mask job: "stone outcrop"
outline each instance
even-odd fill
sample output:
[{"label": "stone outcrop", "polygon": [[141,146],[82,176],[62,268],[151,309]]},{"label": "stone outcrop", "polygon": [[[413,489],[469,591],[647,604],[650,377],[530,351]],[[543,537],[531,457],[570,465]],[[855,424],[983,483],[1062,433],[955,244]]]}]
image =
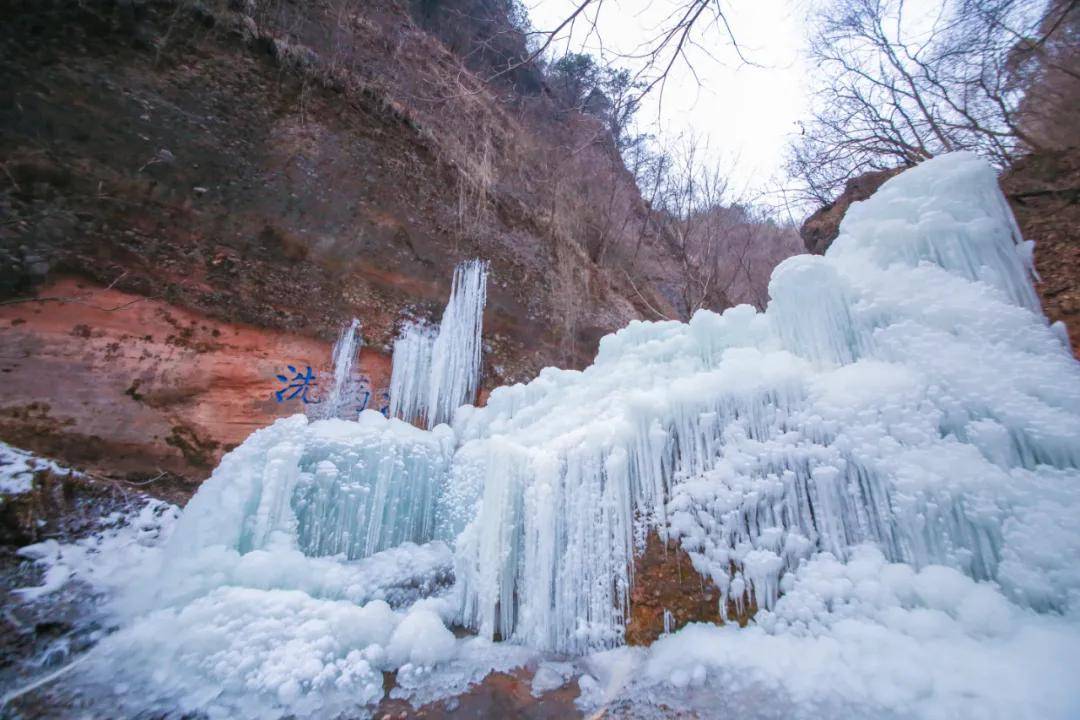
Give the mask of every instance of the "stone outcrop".
[{"label": "stone outcrop", "polygon": [[822,207],[807,218],[799,230],[808,253],[823,254],[828,247],[838,235],[840,223],[852,203],[868,199],[885,181],[899,173],[903,168],[867,172],[848,180],[841,195],[831,203]]}]

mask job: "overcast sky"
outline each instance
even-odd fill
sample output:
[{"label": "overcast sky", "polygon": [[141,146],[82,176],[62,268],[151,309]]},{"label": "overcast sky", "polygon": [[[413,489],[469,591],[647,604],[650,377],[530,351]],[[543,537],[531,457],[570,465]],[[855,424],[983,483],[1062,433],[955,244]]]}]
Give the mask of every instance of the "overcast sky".
[{"label": "overcast sky", "polygon": [[[703,47],[688,51],[694,73],[684,64],[675,65],[662,94],[655,92],[639,114],[642,129],[656,134],[660,143],[674,143],[681,133],[692,131],[708,140],[711,156],[731,169],[740,195],[754,196],[784,185],[783,161],[785,144],[799,129],[797,122],[807,114],[808,69],[804,56],[806,39],[804,3],[787,0],[733,0],[725,12],[744,54],[758,66],[741,63],[721,27],[706,27],[694,34]],[[680,0],[606,0],[599,15],[598,36],[585,33],[591,23],[581,22],[569,44],[570,50],[603,54],[611,61],[635,71],[634,61],[615,58],[616,53],[630,53],[654,36]],[[564,20],[580,0],[523,0],[536,30],[550,30]],[[565,52],[567,41],[557,47],[556,53]],[[773,197],[767,204],[780,205],[779,198]]]}]

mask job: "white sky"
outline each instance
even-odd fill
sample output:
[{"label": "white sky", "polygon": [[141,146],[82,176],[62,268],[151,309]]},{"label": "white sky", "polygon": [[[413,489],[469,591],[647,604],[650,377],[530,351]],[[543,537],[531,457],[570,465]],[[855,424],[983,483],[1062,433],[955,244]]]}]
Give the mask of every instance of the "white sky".
[{"label": "white sky", "polygon": [[[744,54],[761,68],[741,63],[721,27],[703,27],[694,33],[703,47],[688,51],[697,79],[684,62],[675,64],[662,96],[656,91],[639,113],[641,129],[655,134],[661,144],[676,142],[682,132],[693,132],[708,142],[710,154],[732,173],[737,196],[777,207],[781,204],[781,197],[757,197],[786,183],[783,165],[785,146],[791,137],[800,132],[797,121],[806,117],[809,69],[804,57],[806,40],[804,3],[790,0],[732,0],[724,5],[726,15]],[[608,61],[635,71],[634,61],[616,58],[613,53],[629,53],[655,35],[679,0],[604,0],[597,25]],[[536,30],[550,30],[564,20],[580,0],[523,0]],[[601,45],[595,35],[587,35],[588,23],[580,22],[569,44],[570,50],[601,55]],[[560,55],[568,45],[564,41],[555,52]]]}]

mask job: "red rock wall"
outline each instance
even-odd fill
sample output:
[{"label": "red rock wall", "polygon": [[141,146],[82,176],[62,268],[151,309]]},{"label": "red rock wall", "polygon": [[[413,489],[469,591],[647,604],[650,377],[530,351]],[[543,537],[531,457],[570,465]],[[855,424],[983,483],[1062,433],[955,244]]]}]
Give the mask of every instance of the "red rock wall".
[{"label": "red rock wall", "polygon": [[[73,278],[61,278],[42,288],[39,297],[68,297],[79,302],[30,302],[0,306],[0,375],[5,383],[0,402],[0,437],[11,443],[71,462],[139,476],[167,470],[196,482],[205,478],[224,452],[276,418],[305,411],[299,398],[278,403],[274,393],[284,385],[275,376],[288,373],[286,366],[311,367],[318,381],[330,378],[330,344],[296,334],[219,321],[156,300],[91,286]],[[364,349],[358,367],[373,392],[368,406],[380,409],[380,394],[389,387],[390,361],[386,354]]]},{"label": "red rock wall", "polygon": [[[689,554],[673,541],[664,542],[653,532],[649,533],[644,551],[634,558],[633,586],[630,598],[630,616],[627,623],[625,639],[629,645],[647,645],[657,640],[665,630],[664,617],[666,611],[670,616],[670,630],[674,631],[690,623],[706,623],[723,624],[720,613],[720,593],[712,580],[699,574],[694,568]],[[758,610],[753,596],[746,596],[741,609],[729,598],[726,608],[726,617],[744,627]]]}]

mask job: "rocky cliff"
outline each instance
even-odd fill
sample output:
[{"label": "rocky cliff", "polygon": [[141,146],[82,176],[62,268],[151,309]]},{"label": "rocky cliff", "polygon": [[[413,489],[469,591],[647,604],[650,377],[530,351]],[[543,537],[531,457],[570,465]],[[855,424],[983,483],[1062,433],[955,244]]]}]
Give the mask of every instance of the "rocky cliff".
[{"label": "rocky cliff", "polygon": [[880,170],[867,172],[848,180],[842,193],[832,202],[819,208],[806,219],[799,230],[807,251],[816,254],[823,254],[832,242],[838,236],[840,223],[851,204],[868,199],[884,182],[898,173],[902,168],[887,170]]},{"label": "rocky cliff", "polygon": [[391,1],[323,2],[146,0],[3,0],[0,33],[0,329],[6,390],[0,404],[2,438],[77,463],[99,463],[104,471],[148,477],[166,469],[197,482],[232,443],[297,404],[275,402],[276,377],[289,365],[325,366],[337,327],[351,316],[361,318],[366,351],[361,363],[375,399],[386,390],[388,352],[402,316],[436,317],[448,294],[452,268],[461,259],[483,257],[493,264],[485,326],[485,386],[529,378],[543,365],[579,366],[592,358],[598,338],[634,318],[678,315],[669,298],[674,266],[663,241],[643,231],[645,206],[598,120],[558,109],[527,62],[504,74],[489,69],[524,49],[524,39],[495,28],[503,49],[478,61],[428,12]]}]

